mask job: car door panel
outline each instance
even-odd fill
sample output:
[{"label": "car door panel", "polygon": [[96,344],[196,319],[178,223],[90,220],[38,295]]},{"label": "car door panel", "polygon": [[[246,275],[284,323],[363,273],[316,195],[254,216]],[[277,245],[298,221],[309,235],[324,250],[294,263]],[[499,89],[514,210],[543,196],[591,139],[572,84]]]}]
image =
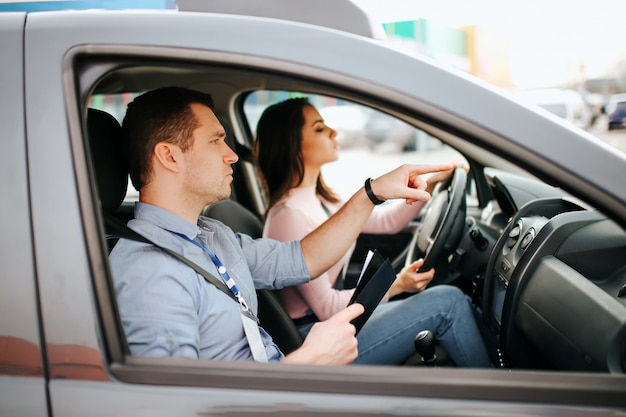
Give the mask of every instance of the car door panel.
[{"label": "car door panel", "polygon": [[[23,85],[23,43],[22,39],[25,13],[0,14],[0,48],[3,52],[3,58],[0,62],[0,108],[0,123],[2,130],[0,137],[4,160],[0,165],[0,227],[3,238],[9,238],[0,251],[0,317],[6,318],[0,321],[0,402],[3,412],[9,415],[47,416],[46,394],[36,294],[35,271],[33,267],[33,250],[30,239],[31,233],[25,143]],[[4,404],[10,404],[10,409],[5,409]]]},{"label": "car door panel", "polygon": [[[574,381],[530,373],[469,372],[362,367],[338,369],[333,367],[286,367],[279,364],[255,364],[126,357],[120,328],[116,328],[103,233],[84,147],[81,107],[98,73],[78,73],[79,63],[96,55],[105,63],[112,56],[184,62],[195,60],[200,64],[245,65],[266,70],[298,71],[322,83],[328,74],[333,81],[349,81],[349,65],[341,61],[335,70],[313,71],[313,63],[295,42],[279,41],[292,26],[246,20],[248,30],[264,35],[262,46],[253,51],[246,36],[238,36],[234,18],[190,16],[176,20],[157,13],[138,20],[132,15],[112,13],[107,19],[88,14],[53,19],[52,14],[42,13],[26,25],[25,80],[30,188],[37,271],[50,375],[49,389],[53,415],[124,414],[142,415],[259,414],[300,415],[304,412],[333,414],[384,415],[429,414],[454,405],[459,415],[479,414],[485,407],[497,415],[508,413],[547,415],[571,412],[577,402],[571,399],[573,394],[584,404],[605,407],[593,394],[598,387],[614,394],[620,392],[605,379],[583,374]],[[413,79],[409,73],[384,87],[375,83],[375,69],[360,69],[357,92],[391,97],[410,108],[419,109],[420,101],[400,92],[396,83]],[[341,37],[341,48],[360,44],[348,37]],[[54,346],[62,345],[69,354],[56,354]],[[296,34],[308,35],[310,29],[297,29]],[[274,36],[283,48],[268,42]],[[566,384],[568,389],[553,389],[557,384]],[[86,85],[84,90],[77,87],[79,78]],[[335,40],[327,33],[319,33],[324,39]],[[410,88],[420,87],[411,81]]]}]

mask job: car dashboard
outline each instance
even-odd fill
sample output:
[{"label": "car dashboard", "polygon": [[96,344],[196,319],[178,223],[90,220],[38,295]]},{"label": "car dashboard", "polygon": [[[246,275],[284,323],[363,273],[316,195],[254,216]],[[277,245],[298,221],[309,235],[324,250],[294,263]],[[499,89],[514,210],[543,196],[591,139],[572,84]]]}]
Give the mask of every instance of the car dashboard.
[{"label": "car dashboard", "polygon": [[626,369],[626,234],[621,227],[596,210],[591,209],[559,190],[543,183],[493,170],[485,174],[494,199],[475,217],[468,216],[467,231],[451,260],[452,270],[473,280],[475,291],[474,300],[481,308],[486,329],[497,347],[497,360],[502,367],[529,369],[554,369],[572,371],[625,373]]}]

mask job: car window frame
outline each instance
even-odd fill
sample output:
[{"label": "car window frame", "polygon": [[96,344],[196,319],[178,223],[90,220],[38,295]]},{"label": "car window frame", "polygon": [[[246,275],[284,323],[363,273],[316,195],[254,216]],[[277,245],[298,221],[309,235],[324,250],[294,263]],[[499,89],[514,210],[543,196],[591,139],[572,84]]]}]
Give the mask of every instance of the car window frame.
[{"label": "car window frame", "polygon": [[[614,376],[520,371],[513,378],[510,373],[497,370],[429,369],[353,366],[347,367],[319,367],[315,366],[208,361],[192,361],[169,358],[143,358],[129,356],[118,316],[116,312],[107,259],[102,216],[99,212],[94,183],[83,145],[84,125],[80,129],[74,124],[71,137],[75,156],[78,161],[77,172],[79,191],[94,286],[107,355],[106,366],[113,377],[126,383],[221,388],[357,395],[484,400],[527,402],[530,397],[535,404],[553,404],[560,401],[566,404],[605,405],[604,400],[594,397],[598,389],[618,393],[613,384],[617,380]],[[155,60],[169,60],[180,65],[199,64],[238,67],[238,54],[225,54],[216,52],[139,46],[128,46],[93,45],[76,47],[65,57],[68,70],[65,82],[68,110],[84,120],[86,100],[97,80],[109,71],[124,64]],[[248,57],[246,69],[257,65],[261,71],[278,70],[278,63],[260,58],[256,61]],[[308,72],[307,68],[292,63],[279,69],[283,72]],[[325,74],[321,73],[310,77],[321,82]]]}]

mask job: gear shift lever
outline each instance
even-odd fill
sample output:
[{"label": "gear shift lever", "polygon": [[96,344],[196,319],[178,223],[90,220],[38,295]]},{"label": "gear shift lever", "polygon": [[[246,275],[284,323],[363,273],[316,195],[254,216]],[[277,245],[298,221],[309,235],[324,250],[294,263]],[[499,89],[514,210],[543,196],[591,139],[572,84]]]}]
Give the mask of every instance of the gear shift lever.
[{"label": "gear shift lever", "polygon": [[428,366],[435,366],[436,362],[435,347],[435,339],[433,333],[429,330],[423,330],[417,334],[414,340],[414,345],[417,352],[421,357],[421,361],[423,365]]}]

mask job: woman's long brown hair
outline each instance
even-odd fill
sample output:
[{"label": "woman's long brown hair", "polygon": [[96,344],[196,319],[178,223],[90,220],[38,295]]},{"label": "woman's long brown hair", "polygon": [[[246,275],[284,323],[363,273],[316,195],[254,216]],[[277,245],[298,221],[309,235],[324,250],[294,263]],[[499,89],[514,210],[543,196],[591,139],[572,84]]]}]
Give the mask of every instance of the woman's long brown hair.
[{"label": "woman's long brown hair", "polygon": [[[304,164],[302,152],[302,130],[304,123],[303,107],[312,105],[306,97],[288,99],[270,106],[264,110],[257,125],[255,149],[257,164],[268,198],[268,206],[266,212],[290,189],[299,185],[304,177]],[[339,200],[336,195],[324,182],[321,173],[317,179],[316,192],[328,201],[335,202]]]}]

